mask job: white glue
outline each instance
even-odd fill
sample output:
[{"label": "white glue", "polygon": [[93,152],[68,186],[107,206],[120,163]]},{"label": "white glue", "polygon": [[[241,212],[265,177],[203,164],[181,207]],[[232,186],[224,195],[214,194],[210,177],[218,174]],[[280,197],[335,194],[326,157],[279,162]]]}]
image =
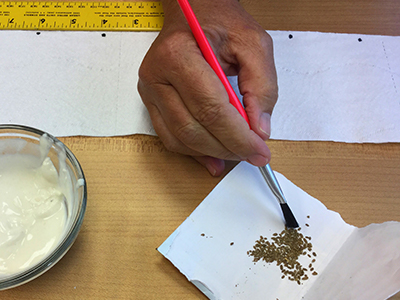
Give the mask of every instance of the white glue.
[{"label": "white glue", "polygon": [[29,154],[0,154],[0,278],[9,276],[26,270],[38,263],[42,260],[57,247],[64,233],[67,215],[66,197],[64,195],[65,183],[60,183],[60,177],[50,158],[46,157],[49,147],[44,137],[40,146],[42,154],[40,158]]}]

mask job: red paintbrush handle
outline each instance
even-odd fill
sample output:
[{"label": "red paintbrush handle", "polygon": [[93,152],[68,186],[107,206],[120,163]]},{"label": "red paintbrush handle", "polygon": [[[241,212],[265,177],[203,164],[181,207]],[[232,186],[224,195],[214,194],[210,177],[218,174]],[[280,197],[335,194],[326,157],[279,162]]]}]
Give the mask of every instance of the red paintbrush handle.
[{"label": "red paintbrush handle", "polygon": [[187,0],[177,0],[182,10],[189,25],[194,36],[205,59],[217,75],[224,86],[228,94],[230,102],[239,112],[246,121],[250,125],[248,117],[241,103],[232,87],[229,82],[210,45],[195,15],[190,5]]}]

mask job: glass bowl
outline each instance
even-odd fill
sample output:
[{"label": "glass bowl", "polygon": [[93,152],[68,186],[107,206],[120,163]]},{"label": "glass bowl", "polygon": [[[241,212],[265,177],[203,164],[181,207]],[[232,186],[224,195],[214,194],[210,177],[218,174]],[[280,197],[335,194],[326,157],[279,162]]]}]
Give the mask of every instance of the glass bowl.
[{"label": "glass bowl", "polygon": [[70,248],[76,239],[82,224],[86,208],[87,196],[87,192],[86,181],[81,167],[78,161],[74,155],[63,143],[53,136],[40,130],[25,126],[8,124],[0,125],[0,155],[17,153],[33,155],[39,158],[43,152],[43,147],[41,147],[41,140],[46,137],[48,151],[47,158],[48,156],[59,173],[60,171],[60,163],[63,168],[67,181],[71,183],[70,195],[64,198],[64,202],[66,214],[66,221],[64,229],[58,244],[42,260],[28,268],[12,274],[0,274],[0,290],[12,288],[33,280],[48,270],[62,258]]}]

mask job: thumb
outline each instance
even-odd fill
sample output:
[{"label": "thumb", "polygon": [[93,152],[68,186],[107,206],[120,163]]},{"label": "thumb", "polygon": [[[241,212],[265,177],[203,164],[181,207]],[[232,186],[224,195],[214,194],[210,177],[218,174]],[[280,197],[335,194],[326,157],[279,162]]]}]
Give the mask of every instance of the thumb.
[{"label": "thumb", "polygon": [[277,76],[274,62],[272,40],[266,32],[260,44],[247,47],[245,51],[239,51],[237,54],[239,68],[238,77],[239,90],[243,97],[243,101],[250,123],[251,129],[259,135],[263,140],[267,140],[270,136],[271,132],[271,115],[274,107],[277,101],[278,95]]}]

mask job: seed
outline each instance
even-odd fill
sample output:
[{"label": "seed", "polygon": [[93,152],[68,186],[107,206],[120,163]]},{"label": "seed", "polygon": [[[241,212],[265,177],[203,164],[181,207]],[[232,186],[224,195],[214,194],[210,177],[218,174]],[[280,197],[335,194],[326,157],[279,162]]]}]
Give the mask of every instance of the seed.
[{"label": "seed", "polygon": [[[273,233],[270,242],[267,237],[260,236],[260,239],[256,241],[253,250],[246,251],[248,255],[253,257],[253,262],[255,263],[261,260],[267,263],[271,263],[276,262],[276,264],[279,268],[282,274],[281,279],[287,278],[291,281],[295,281],[299,284],[310,277],[307,276],[308,269],[303,267],[298,260],[300,256],[305,256],[312,258],[311,253],[316,257],[316,252],[312,252],[312,245],[309,241],[312,237],[304,237],[299,228],[297,230],[286,228],[280,233]],[[310,263],[308,268],[312,268],[312,264]],[[312,262],[316,262],[314,258]]]}]

